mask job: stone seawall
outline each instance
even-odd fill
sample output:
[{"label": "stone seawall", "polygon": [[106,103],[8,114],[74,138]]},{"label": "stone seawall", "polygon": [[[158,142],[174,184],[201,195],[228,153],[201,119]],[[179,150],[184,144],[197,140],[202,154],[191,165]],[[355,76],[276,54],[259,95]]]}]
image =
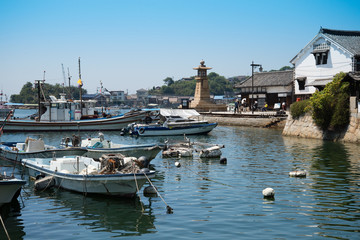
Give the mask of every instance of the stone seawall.
[{"label": "stone seawall", "polygon": [[350,117],[350,123],[347,128],[342,131],[324,131],[317,127],[314,122],[311,115],[307,114],[299,119],[293,119],[290,114],[289,114],[283,130],[283,135],[288,136],[295,136],[299,137],[320,139],[336,141],[342,141],[347,142],[360,143],[360,117],[358,113],[352,113]]},{"label": "stone seawall", "polygon": [[202,115],[205,121],[206,120],[210,122],[216,122],[220,125],[227,126],[236,126],[257,127],[261,127],[284,128],[286,120],[286,118],[282,117],[268,117],[264,118],[260,117],[242,117],[234,116],[231,114],[228,116],[218,116],[209,114],[206,115]]}]

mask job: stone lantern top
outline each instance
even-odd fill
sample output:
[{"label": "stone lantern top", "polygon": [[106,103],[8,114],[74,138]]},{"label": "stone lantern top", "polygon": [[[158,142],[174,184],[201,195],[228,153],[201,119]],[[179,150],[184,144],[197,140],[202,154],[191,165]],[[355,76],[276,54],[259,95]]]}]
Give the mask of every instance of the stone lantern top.
[{"label": "stone lantern top", "polygon": [[206,70],[213,69],[210,67],[206,67],[205,62],[206,61],[202,60],[201,59],[200,64],[198,67],[192,69],[197,70],[202,69]]}]

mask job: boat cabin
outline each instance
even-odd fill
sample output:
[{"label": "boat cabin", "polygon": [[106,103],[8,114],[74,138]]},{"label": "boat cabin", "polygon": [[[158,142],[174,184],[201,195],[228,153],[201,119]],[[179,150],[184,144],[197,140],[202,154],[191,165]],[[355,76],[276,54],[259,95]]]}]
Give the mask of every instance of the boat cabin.
[{"label": "boat cabin", "polygon": [[60,94],[60,99],[58,99],[54,96],[50,96],[50,101],[40,103],[46,108],[41,116],[41,121],[64,121],[79,120],[84,118],[84,116],[92,116],[90,118],[97,118],[97,113],[95,109],[96,100],[90,100],[82,101],[82,111],[81,108],[81,103],[79,99],[74,101],[65,99],[65,94]]}]

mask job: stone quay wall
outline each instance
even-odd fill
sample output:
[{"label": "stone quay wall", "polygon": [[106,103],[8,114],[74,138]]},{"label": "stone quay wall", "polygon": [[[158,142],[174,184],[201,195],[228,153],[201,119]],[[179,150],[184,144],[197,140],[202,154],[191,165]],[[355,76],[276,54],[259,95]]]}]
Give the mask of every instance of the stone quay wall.
[{"label": "stone quay wall", "polygon": [[297,119],[293,119],[290,114],[289,114],[284,127],[282,134],[286,136],[294,136],[306,138],[325,139],[323,140],[340,141],[347,142],[360,143],[360,115],[357,113],[351,113],[349,125],[344,130],[340,131],[323,131],[321,128],[317,127],[312,118],[311,114],[307,113],[306,115]]},{"label": "stone quay wall", "polygon": [[250,117],[242,116],[239,114],[228,114],[224,115],[214,114],[201,114],[202,118],[207,121],[212,123],[216,121],[219,125],[226,126],[240,126],[251,127],[274,128],[278,128],[283,129],[285,125],[286,119],[286,117],[280,117],[272,116],[268,117],[254,116]]}]

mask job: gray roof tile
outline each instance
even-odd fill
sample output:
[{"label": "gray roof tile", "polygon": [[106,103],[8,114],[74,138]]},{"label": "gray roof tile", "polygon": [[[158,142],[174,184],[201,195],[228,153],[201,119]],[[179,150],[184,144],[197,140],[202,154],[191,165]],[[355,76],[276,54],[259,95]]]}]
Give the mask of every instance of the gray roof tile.
[{"label": "gray roof tile", "polygon": [[[261,86],[261,87],[272,86],[287,86],[293,83],[293,70],[287,70],[285,71],[279,71],[267,72],[255,73],[254,76],[254,87]],[[235,85],[235,88],[251,87],[252,85],[252,77],[249,77],[247,80],[239,84]]]},{"label": "gray roof tile", "polygon": [[360,31],[355,31],[335,30],[322,28],[321,27],[320,32],[321,33],[333,40],[353,54],[356,55],[360,55]]}]

